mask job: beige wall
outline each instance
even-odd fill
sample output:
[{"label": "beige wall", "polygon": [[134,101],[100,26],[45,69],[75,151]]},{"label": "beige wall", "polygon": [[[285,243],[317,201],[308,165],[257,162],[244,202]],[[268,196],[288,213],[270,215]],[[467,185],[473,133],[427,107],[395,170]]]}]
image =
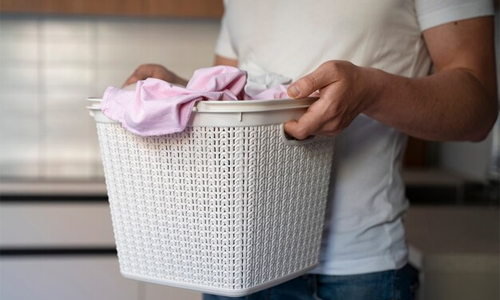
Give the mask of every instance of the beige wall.
[{"label": "beige wall", "polygon": [[159,63],[164,64],[188,78],[196,68],[212,65],[213,51],[219,26],[219,20],[149,19],[77,17],[21,16],[2,15],[0,19],[0,141],[0,177],[7,177],[43,179],[72,178],[77,179],[102,178],[100,157],[94,125],[87,113],[85,99],[89,96],[101,96],[108,85],[120,86],[127,76],[141,63]]}]

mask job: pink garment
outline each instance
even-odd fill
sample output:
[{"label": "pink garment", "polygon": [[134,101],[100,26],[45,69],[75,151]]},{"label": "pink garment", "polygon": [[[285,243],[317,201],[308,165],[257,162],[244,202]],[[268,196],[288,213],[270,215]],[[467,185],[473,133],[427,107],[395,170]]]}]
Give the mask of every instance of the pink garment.
[{"label": "pink garment", "polygon": [[108,118],[121,123],[124,128],[135,134],[143,136],[150,136],[163,135],[183,131],[189,121],[193,107],[198,100],[241,100],[264,99],[279,99],[288,97],[285,85],[280,85],[266,89],[251,96],[245,94],[244,89],[247,79],[247,73],[237,68],[226,66],[217,66],[197,70],[185,88],[173,85],[162,80],[151,78],[137,82],[135,91],[125,90],[112,87],[108,87],[105,91],[101,105],[101,110]]}]

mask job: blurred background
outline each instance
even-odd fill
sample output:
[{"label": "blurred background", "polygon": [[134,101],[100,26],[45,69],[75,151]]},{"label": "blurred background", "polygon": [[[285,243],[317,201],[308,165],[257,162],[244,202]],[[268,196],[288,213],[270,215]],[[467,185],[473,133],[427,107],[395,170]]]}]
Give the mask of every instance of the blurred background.
[{"label": "blurred background", "polygon": [[[88,115],[86,100],[88,96],[100,97],[107,86],[120,86],[138,65],[144,63],[161,63],[188,79],[197,68],[211,65],[223,7],[220,0],[157,0],[125,1],[1,0],[0,7],[0,300],[29,299],[127,299],[142,300],[171,299],[190,300],[201,299],[200,293],[125,279],[119,272],[94,121]],[[410,138],[406,154],[404,171],[411,207],[405,220],[411,249],[410,259],[413,266],[421,271],[422,287],[419,294],[420,300],[449,299],[499,299],[499,252],[499,210],[500,126],[499,122],[485,141],[478,143],[432,143]],[[496,1],[496,35],[497,71],[500,54],[498,1]]]}]

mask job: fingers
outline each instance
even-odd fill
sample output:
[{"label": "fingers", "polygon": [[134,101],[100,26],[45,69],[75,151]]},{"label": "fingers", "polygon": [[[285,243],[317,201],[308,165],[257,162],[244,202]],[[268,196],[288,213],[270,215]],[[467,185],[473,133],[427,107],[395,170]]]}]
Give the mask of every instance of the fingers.
[{"label": "fingers", "polygon": [[133,84],[140,80],[146,79],[152,75],[153,71],[150,65],[141,65],[135,69],[132,75],[127,78],[123,84],[122,87],[124,87],[128,85]]},{"label": "fingers", "polygon": [[325,120],[325,114],[328,109],[324,106],[329,103],[321,99],[320,99],[313,103],[310,107],[306,113],[297,121],[297,120],[290,121],[285,124],[285,131],[292,136],[300,140],[304,139],[314,134],[323,127],[324,123],[328,120]]},{"label": "fingers", "polygon": [[138,81],[144,79],[138,77],[134,74],[133,74],[128,78],[126,79],[122,86],[122,88],[135,83]]},{"label": "fingers", "polygon": [[323,64],[316,70],[298,80],[289,87],[289,94],[292,93],[292,97],[297,98],[306,97],[318,90],[320,91],[320,98],[310,106],[307,112],[297,121],[292,121],[285,124],[285,131],[289,134],[298,139],[304,139],[311,135],[317,135],[334,136],[339,132],[338,127],[339,120],[338,115],[339,112],[337,103],[338,97],[337,93],[339,89],[338,85],[341,79],[340,74],[336,69],[335,62],[328,62]]},{"label": "fingers", "polygon": [[285,124],[285,131],[296,138],[303,139],[311,135],[335,136],[342,130],[347,127],[356,116],[363,111],[361,104],[362,99],[357,92],[353,83],[357,81],[359,71],[356,66],[349,62],[345,61],[327,61],[311,73],[301,78],[288,87],[287,93],[294,98],[299,98],[306,97],[317,91],[320,93],[320,98],[310,106],[307,112],[297,121],[291,121]]},{"label": "fingers", "polygon": [[305,130],[309,128],[310,127],[307,127],[303,126],[303,118],[306,117],[307,112],[301,119],[300,118],[301,122],[299,125],[299,121],[295,120],[290,121],[286,123],[284,128],[286,133],[287,133],[297,139],[302,140],[307,138],[310,134],[309,130]]},{"label": "fingers", "polygon": [[[293,120],[285,123],[285,132],[290,135],[297,139],[302,140],[314,135],[333,137],[340,133],[345,127],[341,118],[336,118],[330,119],[325,122],[319,121],[321,122],[309,123],[302,118],[298,120]],[[308,116],[304,115],[308,119],[319,119],[312,116]]]},{"label": "fingers", "polygon": [[314,71],[303,77],[299,79],[289,86],[287,90],[289,96],[293,98],[298,98],[307,97],[316,91],[336,81],[337,80],[336,71],[338,62],[334,61],[330,61],[325,63],[324,63]]},{"label": "fingers", "polygon": [[167,76],[165,76],[166,70],[163,66],[155,64],[143,64],[136,68],[131,76],[127,78],[127,79],[122,86],[123,87],[127,86],[128,85],[136,83],[137,81],[146,79],[150,77],[158,78],[162,79]]}]

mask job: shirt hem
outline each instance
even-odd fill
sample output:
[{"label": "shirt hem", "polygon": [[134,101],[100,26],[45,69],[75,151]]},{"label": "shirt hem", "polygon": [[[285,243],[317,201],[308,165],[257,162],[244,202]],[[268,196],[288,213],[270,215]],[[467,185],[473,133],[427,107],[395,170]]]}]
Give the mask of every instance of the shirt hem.
[{"label": "shirt hem", "polygon": [[329,263],[325,263],[309,272],[310,274],[329,275],[355,275],[399,269],[403,267],[409,262],[408,255],[408,251],[404,251],[404,253],[400,253],[401,259],[396,261],[389,257],[381,257],[365,259],[337,262]]}]

